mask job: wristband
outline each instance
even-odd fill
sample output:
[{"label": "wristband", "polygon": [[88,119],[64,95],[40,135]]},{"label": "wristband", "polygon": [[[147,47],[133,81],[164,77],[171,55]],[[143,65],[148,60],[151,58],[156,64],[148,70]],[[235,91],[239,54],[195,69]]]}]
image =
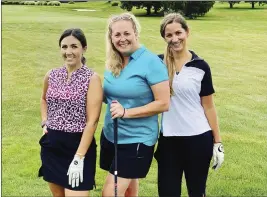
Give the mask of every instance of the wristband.
[{"label": "wristband", "polygon": [[85,157],[86,156],[80,153],[79,153],[74,154],[80,157],[80,159],[81,159]]},{"label": "wristband", "polygon": [[85,156],[84,155],[80,153],[76,153],[75,155],[81,156]]},{"label": "wristband", "polygon": [[125,114],[125,107],[124,110],[123,114],[121,118],[123,118]]},{"label": "wristband", "polygon": [[42,121],[41,123],[41,127],[42,129],[45,125],[46,127],[46,121]]}]

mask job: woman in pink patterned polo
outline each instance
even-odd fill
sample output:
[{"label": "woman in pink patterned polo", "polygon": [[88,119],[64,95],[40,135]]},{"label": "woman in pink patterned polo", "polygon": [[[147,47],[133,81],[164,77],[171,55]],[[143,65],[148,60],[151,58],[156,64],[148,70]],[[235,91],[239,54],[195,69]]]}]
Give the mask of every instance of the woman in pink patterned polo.
[{"label": "woman in pink patterned polo", "polygon": [[41,111],[43,134],[44,134],[40,140],[42,165],[39,171],[39,176],[43,176],[43,178],[48,184],[53,196],[88,196],[90,191],[95,184],[96,150],[96,144],[94,136],[100,115],[103,96],[101,81],[99,76],[85,65],[85,59],[82,55],[86,52],[87,46],[86,39],[81,29],[68,29],[64,31],[59,40],[60,51],[64,61],[63,67],[53,69],[45,75],[42,95],[41,100]]}]

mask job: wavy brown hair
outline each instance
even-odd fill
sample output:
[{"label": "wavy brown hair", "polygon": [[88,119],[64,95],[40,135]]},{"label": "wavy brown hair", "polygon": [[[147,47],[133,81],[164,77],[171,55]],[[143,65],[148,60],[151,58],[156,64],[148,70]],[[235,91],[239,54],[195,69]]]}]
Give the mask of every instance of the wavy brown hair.
[{"label": "wavy brown hair", "polygon": [[[181,14],[177,13],[171,13],[167,15],[166,15],[161,22],[160,27],[160,32],[161,36],[165,39],[165,30],[167,25],[173,23],[177,23],[181,24],[182,28],[186,31],[188,32],[189,29],[185,19]],[[176,70],[175,62],[173,53],[169,45],[170,44],[168,44],[165,50],[164,55],[164,62],[167,66],[170,84],[170,92],[172,96],[174,94],[172,86],[173,80]]]},{"label": "wavy brown hair", "polygon": [[116,22],[122,20],[130,21],[132,23],[134,31],[137,37],[139,37],[139,36],[141,29],[140,25],[138,21],[134,15],[129,13],[123,13],[119,15],[114,15],[109,18],[108,20],[106,36],[106,65],[107,69],[109,69],[115,77],[119,76],[121,71],[123,68],[124,60],[120,52],[117,50],[112,42],[111,35],[112,37],[112,24]]}]

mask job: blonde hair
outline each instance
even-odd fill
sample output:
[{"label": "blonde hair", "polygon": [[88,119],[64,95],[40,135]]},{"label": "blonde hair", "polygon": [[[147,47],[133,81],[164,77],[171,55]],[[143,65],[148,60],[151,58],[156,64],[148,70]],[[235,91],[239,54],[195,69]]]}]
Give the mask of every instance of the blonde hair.
[{"label": "blonde hair", "polygon": [[121,71],[123,68],[124,60],[121,54],[115,47],[112,42],[112,37],[111,39],[112,33],[112,27],[113,23],[117,22],[122,20],[129,21],[132,23],[134,31],[138,38],[141,31],[141,27],[138,21],[134,15],[129,13],[123,13],[119,15],[114,15],[109,18],[108,20],[106,36],[106,65],[107,69],[109,69],[115,77],[119,76]]},{"label": "blonde hair", "polygon": [[[173,23],[177,23],[181,24],[182,28],[186,30],[188,33],[188,26],[185,19],[181,14],[177,13],[171,13],[167,15],[166,15],[161,22],[160,27],[160,32],[161,36],[165,39],[165,29],[167,25]],[[173,53],[171,49],[168,44],[165,50],[164,55],[164,62],[167,66],[170,84],[170,92],[172,96],[174,94],[172,86],[173,80],[176,70],[175,61]]]}]

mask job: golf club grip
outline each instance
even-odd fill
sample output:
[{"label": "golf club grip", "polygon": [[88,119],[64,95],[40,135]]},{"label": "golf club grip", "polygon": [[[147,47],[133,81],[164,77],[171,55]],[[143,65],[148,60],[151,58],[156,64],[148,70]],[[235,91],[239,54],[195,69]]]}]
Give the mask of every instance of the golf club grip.
[{"label": "golf club grip", "polygon": [[114,160],[114,189],[115,197],[117,197],[117,153],[118,137],[118,119],[116,119],[118,118],[114,119],[114,153],[115,151]]}]

